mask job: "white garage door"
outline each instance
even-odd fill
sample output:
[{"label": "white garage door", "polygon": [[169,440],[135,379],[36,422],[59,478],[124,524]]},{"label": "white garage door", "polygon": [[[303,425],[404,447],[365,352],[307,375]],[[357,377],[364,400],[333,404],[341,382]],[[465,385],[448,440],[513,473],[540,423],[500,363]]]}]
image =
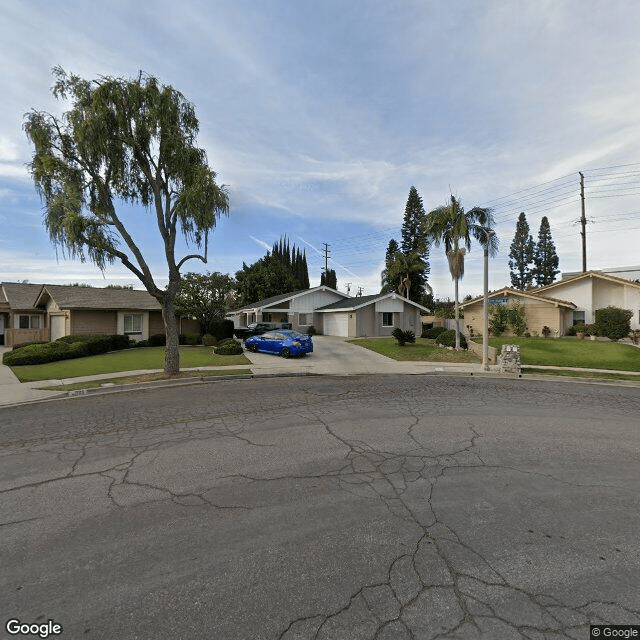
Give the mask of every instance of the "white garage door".
[{"label": "white garage door", "polygon": [[348,313],[324,313],[323,331],[325,335],[348,337]]},{"label": "white garage door", "polygon": [[65,332],[65,316],[50,316],[50,336],[51,342],[66,335]]}]

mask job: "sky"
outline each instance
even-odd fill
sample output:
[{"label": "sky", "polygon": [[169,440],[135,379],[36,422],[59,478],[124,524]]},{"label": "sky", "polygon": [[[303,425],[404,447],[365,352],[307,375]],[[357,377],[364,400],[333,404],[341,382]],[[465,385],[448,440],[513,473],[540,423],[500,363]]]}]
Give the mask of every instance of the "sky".
[{"label": "sky", "polygon": [[[584,173],[588,268],[601,269],[640,264],[640,41],[640,4],[635,0],[486,0],[348,0],[200,0],[132,2],[121,0],[94,3],[71,0],[0,0],[1,19],[0,184],[0,281],[64,284],[73,283],[143,285],[124,267],[115,263],[102,273],[93,265],[68,259],[52,245],[42,222],[43,207],[27,169],[33,150],[23,130],[24,115],[34,108],[59,115],[71,106],[52,97],[54,65],[88,79],[110,76],[135,78],[141,70],[178,89],[194,106],[201,125],[197,142],[231,198],[229,216],[220,218],[209,242],[209,262],[188,261],[182,271],[232,273],[260,258],[283,235],[306,252],[312,286],[319,283],[326,243],[340,291],[377,293],[389,239],[398,239],[410,186],[416,186],[427,212],[447,203],[452,193],[467,207],[493,207],[501,252],[490,262],[489,289],[509,286],[508,254],[519,212],[524,211],[535,241],[542,217],[547,215],[563,273],[582,270],[580,175]],[[143,209],[128,209],[126,215],[160,285],[167,284],[167,269],[153,215]],[[438,299],[454,296],[443,247],[431,247],[429,283]],[[482,294],[483,250],[475,244],[466,258],[460,296]]]}]

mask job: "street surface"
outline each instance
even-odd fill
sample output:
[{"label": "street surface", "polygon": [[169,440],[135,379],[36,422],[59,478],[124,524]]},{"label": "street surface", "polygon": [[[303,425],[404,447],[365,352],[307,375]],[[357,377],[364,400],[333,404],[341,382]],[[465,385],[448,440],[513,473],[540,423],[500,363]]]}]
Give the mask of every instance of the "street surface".
[{"label": "street surface", "polygon": [[530,639],[589,638],[589,623],[640,624],[640,389],[591,384],[438,376],[379,375],[375,376],[260,378],[66,399],[0,409],[0,637],[20,638],[5,631],[6,620],[62,625],[61,638],[111,639],[318,640]]}]

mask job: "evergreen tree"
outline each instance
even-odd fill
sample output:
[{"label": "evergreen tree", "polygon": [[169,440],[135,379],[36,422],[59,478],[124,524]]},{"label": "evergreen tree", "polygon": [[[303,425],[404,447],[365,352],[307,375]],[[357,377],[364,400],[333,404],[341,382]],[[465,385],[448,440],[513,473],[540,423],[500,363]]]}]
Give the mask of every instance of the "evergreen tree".
[{"label": "evergreen tree", "polygon": [[534,277],[538,286],[544,286],[552,283],[559,272],[558,266],[559,260],[551,234],[549,222],[545,215],[542,219],[538,235],[538,241],[535,248],[533,260],[534,262]]},{"label": "evergreen tree", "polygon": [[429,239],[425,232],[425,223],[426,215],[422,200],[416,188],[411,186],[407,200],[401,232],[402,239],[400,248],[405,257],[414,254],[420,259],[412,262],[417,265],[421,262],[423,266],[410,274],[412,282],[410,293],[410,300],[420,303],[426,293],[426,286],[430,269],[428,261],[429,255]]},{"label": "evergreen tree", "polygon": [[395,254],[400,250],[399,243],[394,239],[390,239],[386,252],[385,259],[385,268],[381,274],[381,293],[388,293],[397,291],[400,283],[400,275],[393,273],[391,268],[395,258]]},{"label": "evergreen tree", "polygon": [[534,274],[533,275],[534,244],[524,212],[521,212],[518,218],[514,239],[510,247],[509,262],[511,282],[514,288],[524,290],[532,286]]},{"label": "evergreen tree", "polygon": [[329,268],[326,272],[324,271],[322,272],[321,277],[320,284],[324,285],[337,290],[337,276],[335,270]]}]

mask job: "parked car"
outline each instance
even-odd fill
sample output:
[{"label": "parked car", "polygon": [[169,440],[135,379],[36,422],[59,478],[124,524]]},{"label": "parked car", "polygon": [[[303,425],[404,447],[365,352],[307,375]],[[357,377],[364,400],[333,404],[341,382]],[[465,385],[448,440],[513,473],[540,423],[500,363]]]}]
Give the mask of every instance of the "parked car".
[{"label": "parked car", "polygon": [[291,330],[279,330],[267,332],[247,338],[245,342],[245,347],[253,352],[261,351],[262,352],[278,354],[285,358],[293,356],[301,356],[313,352],[313,342],[311,336],[307,335]]},{"label": "parked car", "polygon": [[242,340],[244,340],[251,336],[260,335],[268,331],[275,329],[275,326],[271,323],[252,323],[245,327],[240,327],[234,330],[234,336]]}]

